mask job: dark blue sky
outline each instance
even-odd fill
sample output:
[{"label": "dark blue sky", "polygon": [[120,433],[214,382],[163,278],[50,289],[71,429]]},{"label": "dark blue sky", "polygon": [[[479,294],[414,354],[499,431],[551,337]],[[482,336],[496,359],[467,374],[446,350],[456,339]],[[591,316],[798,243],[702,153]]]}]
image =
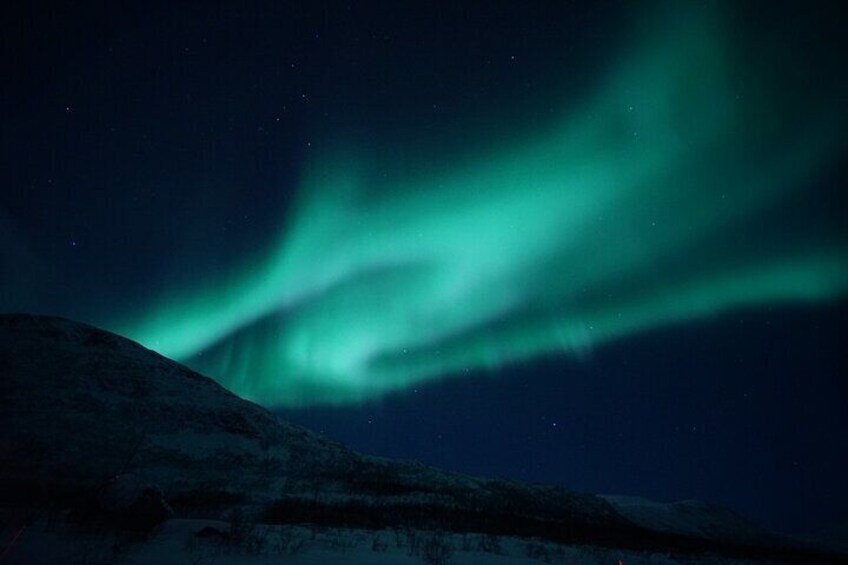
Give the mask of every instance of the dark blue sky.
[{"label": "dark blue sky", "polygon": [[561,485],[586,492],[639,495],[666,501],[694,498],[723,503],[764,526],[785,531],[811,531],[843,519],[848,511],[848,488],[844,480],[848,449],[844,347],[848,326],[848,304],[829,309],[783,308],[736,313],[692,325],[675,326],[598,348],[579,360],[553,359],[429,385],[359,408],[317,408],[281,412],[285,417],[343,441],[367,453],[422,460],[456,471]]},{"label": "dark blue sky", "polygon": [[[516,128],[542,125],[562,101],[583,95],[617,50],[640,31],[632,25],[639,10],[618,2],[454,4],[442,6],[339,3],[78,3],[6,2],[0,11],[0,310],[57,314],[95,323],[155,298],[162,290],[201,277],[214,278],[263,245],[290,207],[301,166],[327,137],[402,140],[440,159],[460,150],[469,138],[464,131],[496,137]],[[787,531],[812,530],[848,519],[845,349],[848,306],[843,302],[809,306],[785,306],[746,310],[692,323],[680,324],[599,346],[580,359],[550,358],[433,383],[361,406],[284,411],[283,415],[370,454],[419,459],[451,470],[557,484],[582,491],[642,495],[663,500],[697,498],[724,503],[764,525]],[[801,58],[823,82],[817,89],[845,83],[843,75],[828,78],[845,52],[837,33],[836,7],[764,3],[734,12],[735,33],[784,38],[791,45],[810,46]],[[823,222],[846,234],[845,160],[810,190],[817,196],[808,216],[786,212],[787,224]]]}]

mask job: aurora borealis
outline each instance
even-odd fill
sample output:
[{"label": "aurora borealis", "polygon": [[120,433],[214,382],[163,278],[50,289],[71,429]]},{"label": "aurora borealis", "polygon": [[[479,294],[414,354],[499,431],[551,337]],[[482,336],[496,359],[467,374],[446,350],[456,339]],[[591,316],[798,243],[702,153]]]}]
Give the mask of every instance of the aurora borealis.
[{"label": "aurora borealis", "polygon": [[572,2],[378,2],[136,3],[50,3],[6,2],[0,23],[0,311],[64,316],[122,334],[204,373],[281,416],[369,454],[421,460],[453,471],[555,484],[578,491],[718,502],[777,530],[800,531],[844,521],[848,513],[845,336],[848,332],[848,101],[847,45],[841,3],[824,1]]},{"label": "aurora borealis", "polygon": [[600,78],[585,99],[573,101],[561,120],[468,147],[467,153],[426,168],[418,154],[386,163],[379,148],[328,143],[333,148],[306,161],[298,182],[296,202],[265,249],[225,277],[197,279],[184,288],[171,289],[120,324],[121,331],[167,356],[183,360],[217,378],[238,393],[271,406],[365,400],[427,380],[546,355],[577,354],[598,344],[671,323],[786,301],[821,301],[836,298],[848,288],[845,236],[826,225],[782,226],[784,207],[803,195],[838,154],[845,110],[798,96],[780,75],[780,68],[756,66],[733,40],[719,8],[665,12]]}]

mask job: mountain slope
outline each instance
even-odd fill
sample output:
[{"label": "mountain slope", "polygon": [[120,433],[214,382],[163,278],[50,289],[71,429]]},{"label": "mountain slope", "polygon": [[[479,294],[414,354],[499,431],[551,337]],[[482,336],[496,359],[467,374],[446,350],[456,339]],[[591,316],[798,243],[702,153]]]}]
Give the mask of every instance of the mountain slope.
[{"label": "mountain slope", "polygon": [[[0,482],[0,507],[45,506],[71,507],[97,494],[112,477],[130,474],[142,482],[155,483],[180,516],[221,517],[234,508],[246,509],[270,523],[311,523],[373,529],[405,527],[545,538],[560,543],[577,543],[655,551],[712,552],[777,562],[785,556],[794,562],[818,562],[821,558],[806,548],[775,545],[775,539],[741,527],[717,533],[704,528],[670,527],[664,522],[628,514],[627,509],[597,496],[573,493],[560,488],[470,477],[446,472],[419,463],[397,462],[363,456],[306,429],[281,422],[267,410],[232,394],[212,381],[131,341],[87,325],[62,319],[17,314],[0,316]],[[702,508],[690,508],[704,524],[710,523]]]},{"label": "mountain slope", "polygon": [[[484,480],[443,472],[418,463],[398,463],[363,456],[302,428],[281,422],[267,410],[233,395],[218,384],[131,341],[90,326],[58,318],[10,315],[0,316],[0,422],[5,433],[0,434],[0,479],[7,495],[41,491],[55,495],[98,486],[117,475],[127,473],[160,486],[168,500],[218,499],[256,505],[277,501],[277,509],[286,504],[289,515],[316,511],[312,503],[316,498],[359,507],[376,499],[399,507],[412,501],[449,508],[465,505],[481,506],[491,501],[507,507],[511,499],[530,512],[543,511],[551,516],[567,515],[573,528],[604,526],[627,529],[629,525],[603,499],[588,495],[579,495],[548,487],[525,487],[502,481]],[[297,505],[304,496],[311,502],[307,509]]]},{"label": "mountain slope", "polygon": [[757,527],[725,507],[694,500],[681,501],[670,503],[662,503],[640,497],[606,495],[601,497],[609,502],[624,516],[632,521],[649,529],[657,531],[676,533],[695,537],[741,543],[753,543],[768,536],[767,532]]},{"label": "mountain slope", "polygon": [[171,493],[199,489],[229,489],[255,496],[281,489],[286,476],[298,476],[317,466],[345,466],[359,456],[342,446],[296,426],[280,423],[271,413],[226,391],[217,383],[134,343],[96,328],[56,318],[14,315],[0,317],[0,395],[4,433],[0,437],[0,465],[5,482],[26,481],[56,486],[98,484],[117,474],[131,472]]}]

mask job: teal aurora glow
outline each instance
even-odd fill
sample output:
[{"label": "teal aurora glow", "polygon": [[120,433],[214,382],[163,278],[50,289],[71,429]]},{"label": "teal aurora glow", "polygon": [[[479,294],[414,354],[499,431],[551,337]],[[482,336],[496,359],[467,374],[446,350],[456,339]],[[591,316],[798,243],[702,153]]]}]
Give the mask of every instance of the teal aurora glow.
[{"label": "teal aurora glow", "polygon": [[829,96],[819,100],[781,71],[778,54],[768,64],[747,55],[745,41],[731,33],[720,9],[665,15],[619,56],[591,95],[568,105],[556,122],[508,133],[493,141],[480,132],[480,144],[435,169],[423,165],[426,157],[413,152],[400,162],[377,149],[334,143],[303,170],[297,203],[266,246],[227,278],[178,289],[111,326],[169,357],[189,362],[240,394],[271,406],[362,401],[432,379],[552,354],[578,354],[597,344],[665,324],[783,301],[820,301],[835,298],[848,288],[845,234],[829,225],[784,222],[792,203],[814,195],[808,188],[838,156],[845,113]]}]

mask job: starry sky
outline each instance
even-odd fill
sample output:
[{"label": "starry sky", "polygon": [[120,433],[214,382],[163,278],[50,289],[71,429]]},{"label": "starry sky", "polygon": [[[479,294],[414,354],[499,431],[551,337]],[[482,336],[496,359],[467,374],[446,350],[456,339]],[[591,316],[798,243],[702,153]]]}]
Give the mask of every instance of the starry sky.
[{"label": "starry sky", "polygon": [[844,361],[848,284],[846,96],[848,89],[837,6],[826,3],[546,3],[405,3],[403,9],[383,3],[34,3],[2,7],[0,310],[63,315],[116,331],[218,379],[234,391],[367,453],[423,460],[452,470],[558,484],[579,491],[640,495],[666,500],[697,498],[723,503],[761,524],[783,531],[809,531],[848,519]]}]

